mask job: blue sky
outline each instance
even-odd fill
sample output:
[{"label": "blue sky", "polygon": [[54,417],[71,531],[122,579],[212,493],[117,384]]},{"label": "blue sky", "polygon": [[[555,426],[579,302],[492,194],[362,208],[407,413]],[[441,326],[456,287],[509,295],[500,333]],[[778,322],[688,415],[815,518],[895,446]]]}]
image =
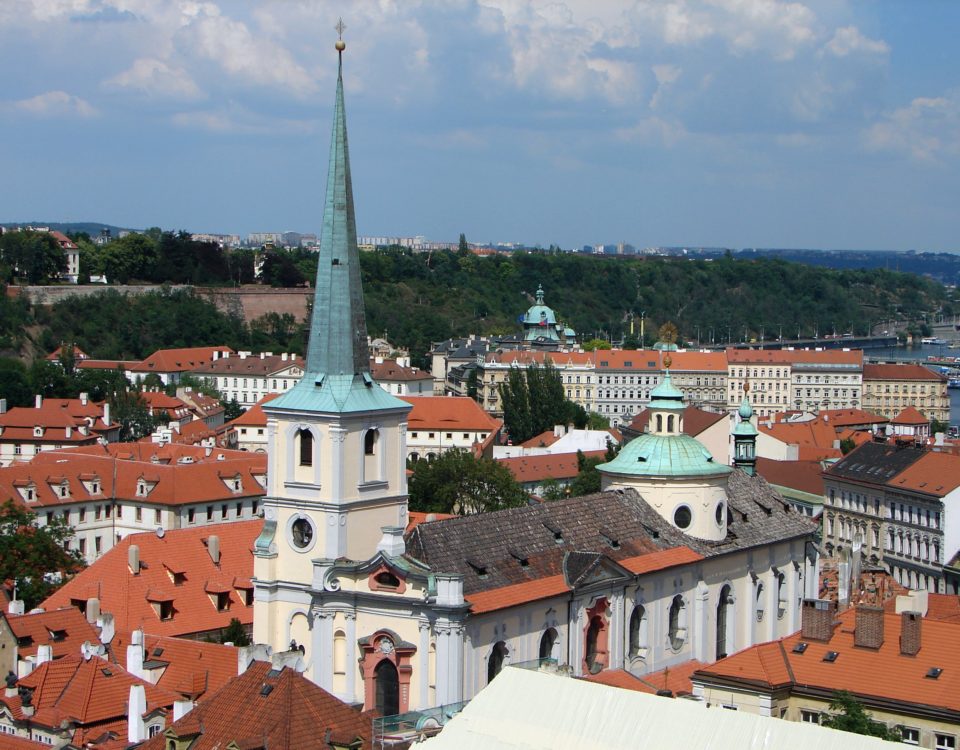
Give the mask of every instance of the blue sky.
[{"label": "blue sky", "polygon": [[318,231],[336,71],[334,24],[341,15],[347,27],[344,76],[358,225],[361,234],[423,234],[435,240],[514,241],[564,246],[623,241],[639,246],[682,245],[957,250],[960,246],[960,44],[960,3],[943,0],[880,2],[740,0],[549,0],[377,0],[326,1],[2,0],[0,4],[0,68],[7,72],[0,97],[0,220],[96,221],[202,232]]}]

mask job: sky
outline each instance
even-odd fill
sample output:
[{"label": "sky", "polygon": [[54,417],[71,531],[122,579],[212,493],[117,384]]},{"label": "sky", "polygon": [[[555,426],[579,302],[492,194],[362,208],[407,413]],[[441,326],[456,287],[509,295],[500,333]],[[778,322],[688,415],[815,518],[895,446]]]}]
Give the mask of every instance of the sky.
[{"label": "sky", "polygon": [[335,24],[345,21],[344,83],[359,234],[422,235],[434,241],[515,242],[559,246],[627,242],[639,247],[674,246],[960,250],[960,44],[960,4],[951,0],[783,0],[275,0],[0,0],[0,221],[98,221],[135,228],[152,226],[196,232],[319,231],[336,79]]}]

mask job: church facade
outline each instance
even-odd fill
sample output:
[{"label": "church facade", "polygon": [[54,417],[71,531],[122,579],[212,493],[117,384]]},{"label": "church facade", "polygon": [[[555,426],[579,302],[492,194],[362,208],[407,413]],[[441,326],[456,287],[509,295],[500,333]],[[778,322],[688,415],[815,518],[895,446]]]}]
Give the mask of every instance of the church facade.
[{"label": "church facade", "polygon": [[801,600],[816,595],[817,557],[813,525],[762,480],[739,468],[721,465],[681,429],[683,398],[666,377],[653,396],[650,432],[632,441],[614,461],[602,466],[602,493],[498,512],[423,523],[409,531],[405,464],[408,405],[377,387],[370,375],[356,233],[341,74],[338,79],[317,279],[304,377],[296,387],[263,406],[268,422],[268,476],[264,530],[255,543],[254,641],[294,655],[309,678],[342,699],[388,715],[470,699],[509,662],[552,659],[579,674],[617,668],[641,674],[692,659],[708,662],[746,646],[797,630]]}]

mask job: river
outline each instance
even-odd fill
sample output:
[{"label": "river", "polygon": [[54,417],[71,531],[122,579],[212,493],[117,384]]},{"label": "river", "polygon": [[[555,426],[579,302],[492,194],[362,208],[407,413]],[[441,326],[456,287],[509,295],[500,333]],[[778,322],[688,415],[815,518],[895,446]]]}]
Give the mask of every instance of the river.
[{"label": "river", "polygon": [[[926,361],[928,357],[956,357],[960,360],[960,349],[951,349],[943,345],[931,345],[927,344],[913,347],[898,347],[864,350],[864,358],[883,358],[889,361],[917,361],[926,364],[932,364]],[[951,406],[950,417],[950,423],[954,425],[960,424],[960,389],[949,389]]]}]

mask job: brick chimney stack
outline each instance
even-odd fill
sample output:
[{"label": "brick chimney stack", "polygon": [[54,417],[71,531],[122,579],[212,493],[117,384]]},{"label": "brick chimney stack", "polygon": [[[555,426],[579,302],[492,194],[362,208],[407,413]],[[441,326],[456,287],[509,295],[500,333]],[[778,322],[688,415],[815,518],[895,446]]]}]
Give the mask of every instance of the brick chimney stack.
[{"label": "brick chimney stack", "polygon": [[829,641],[832,636],[835,616],[836,603],[830,600],[814,599],[805,599],[802,604],[801,623],[801,637],[805,640]]},{"label": "brick chimney stack", "polygon": [[856,609],[856,619],[854,637],[854,645],[860,647],[878,649],[882,646],[884,639],[884,610],[879,607],[860,605]]},{"label": "brick chimney stack", "polygon": [[908,612],[901,612],[901,622],[900,651],[902,655],[915,656],[919,651],[921,647],[921,633],[922,615],[918,612]]}]

